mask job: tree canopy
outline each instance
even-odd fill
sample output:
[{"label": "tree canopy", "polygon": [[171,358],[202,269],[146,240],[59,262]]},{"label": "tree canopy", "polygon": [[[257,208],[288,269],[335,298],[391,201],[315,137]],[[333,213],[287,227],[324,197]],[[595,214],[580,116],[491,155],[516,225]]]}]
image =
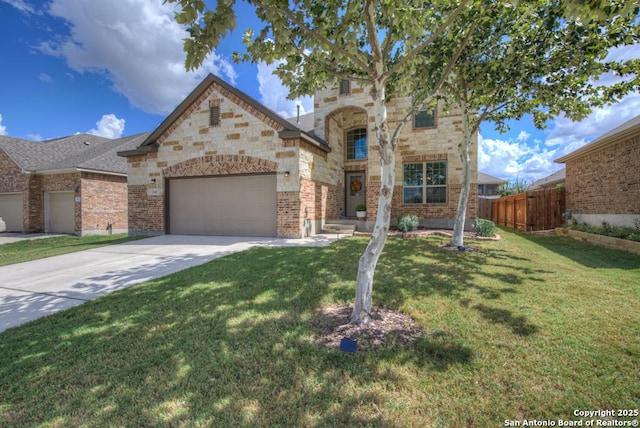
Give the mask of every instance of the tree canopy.
[{"label": "tree canopy", "polygon": [[[638,63],[602,63],[609,47],[637,42],[637,6],[629,7],[625,1],[574,0],[497,2],[490,0],[447,0],[402,2],[393,0],[247,0],[263,23],[262,28],[247,29],[244,36],[246,51],[233,54],[237,61],[268,62],[281,61],[275,72],[290,90],[290,97],[310,95],[329,84],[344,78],[357,82],[370,91],[378,152],[381,160],[381,182],[376,220],[371,239],[359,262],[353,322],[367,321],[371,308],[373,275],[389,229],[392,196],[395,184],[395,150],[400,132],[413,112],[437,97],[447,97],[454,103],[465,102],[469,110],[477,113],[470,125],[473,131],[482,120],[494,120],[500,128],[508,118],[516,118],[533,111],[538,126],[543,126],[545,119],[561,112],[570,112],[570,117],[579,117],[599,102],[607,102],[637,86]],[[188,26],[189,36],[185,41],[186,68],[196,68],[236,26],[235,0],[219,0],[211,11],[203,0],[168,0],[181,6],[175,20]],[[391,129],[387,119],[386,101],[389,95],[412,97],[413,103],[405,118]],[[606,70],[637,75],[610,88],[594,84],[592,80]]]}]

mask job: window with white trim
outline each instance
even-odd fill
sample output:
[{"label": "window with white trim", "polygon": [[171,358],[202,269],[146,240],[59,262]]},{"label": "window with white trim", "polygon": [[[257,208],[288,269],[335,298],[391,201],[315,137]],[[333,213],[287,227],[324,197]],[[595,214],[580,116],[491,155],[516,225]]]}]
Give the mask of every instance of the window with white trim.
[{"label": "window with white trim", "polygon": [[438,204],[447,202],[447,161],[437,161],[435,162],[405,163],[403,166],[403,202],[406,204]]}]

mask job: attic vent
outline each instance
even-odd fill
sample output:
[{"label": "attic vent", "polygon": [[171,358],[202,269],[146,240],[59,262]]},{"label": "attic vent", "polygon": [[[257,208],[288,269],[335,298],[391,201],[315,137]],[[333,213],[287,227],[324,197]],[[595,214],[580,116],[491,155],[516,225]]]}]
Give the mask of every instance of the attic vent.
[{"label": "attic vent", "polygon": [[346,79],[344,79],[340,81],[339,86],[339,94],[342,95],[350,95],[351,93],[351,84],[350,80]]},{"label": "attic vent", "polygon": [[91,143],[87,141],[84,141],[84,145],[87,146],[89,146]]}]

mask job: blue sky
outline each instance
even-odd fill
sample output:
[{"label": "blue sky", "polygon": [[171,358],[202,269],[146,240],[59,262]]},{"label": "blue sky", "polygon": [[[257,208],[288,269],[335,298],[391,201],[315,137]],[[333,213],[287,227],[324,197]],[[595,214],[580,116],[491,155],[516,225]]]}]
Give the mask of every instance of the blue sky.
[{"label": "blue sky", "polygon": [[[242,49],[241,38],[245,28],[260,25],[249,9],[239,11],[238,29],[226,39],[198,71],[186,73],[183,66],[185,55],[182,50],[182,40],[187,33],[172,20],[174,6],[163,4],[162,0],[0,0],[0,135],[36,140],[44,140],[84,132],[115,138],[153,130],[208,73],[212,72],[286,117],[294,117],[298,103],[303,113],[313,111],[313,99],[286,100],[287,90],[271,72],[274,66],[232,63],[231,52]],[[517,177],[530,181],[546,176],[560,168],[553,160],[583,145],[640,113],[640,94],[631,94],[612,107],[595,110],[587,120],[577,123],[558,117],[543,131],[536,130],[529,118],[513,123],[508,134],[498,134],[489,123],[482,127],[479,142],[479,170],[504,179]],[[640,45],[610,53],[615,56],[640,58]]]}]

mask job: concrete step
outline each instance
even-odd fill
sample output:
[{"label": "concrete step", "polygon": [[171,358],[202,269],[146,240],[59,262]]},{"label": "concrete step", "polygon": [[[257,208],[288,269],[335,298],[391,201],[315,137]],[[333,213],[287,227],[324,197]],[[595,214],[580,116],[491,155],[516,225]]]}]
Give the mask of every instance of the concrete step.
[{"label": "concrete step", "polygon": [[326,223],[322,229],[322,232],[328,234],[340,234],[353,236],[355,229],[354,225]]}]

